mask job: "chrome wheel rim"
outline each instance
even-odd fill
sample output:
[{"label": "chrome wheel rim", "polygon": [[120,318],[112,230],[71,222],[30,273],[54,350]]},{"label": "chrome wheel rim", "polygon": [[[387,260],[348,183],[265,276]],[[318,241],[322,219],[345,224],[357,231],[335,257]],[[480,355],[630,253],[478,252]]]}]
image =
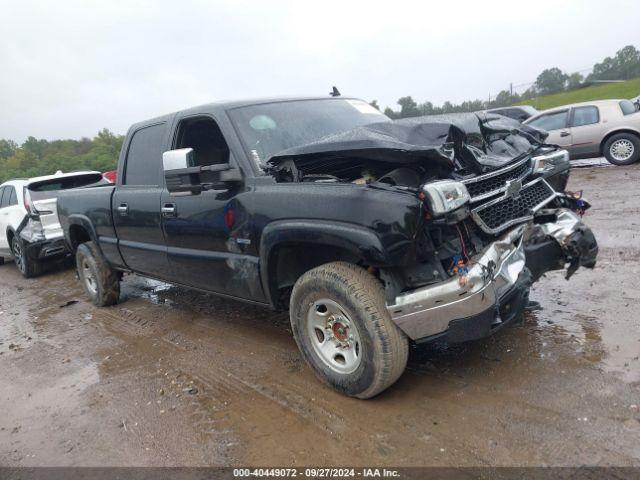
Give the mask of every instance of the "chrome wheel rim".
[{"label": "chrome wheel rim", "polygon": [[25,260],[23,258],[23,254],[21,246],[17,238],[13,238],[12,247],[14,257],[14,261],[19,270],[24,273],[25,264]]},{"label": "chrome wheel rim", "polygon": [[86,259],[83,259],[81,263],[81,268],[84,281],[86,287],[92,295],[97,293],[97,282]]},{"label": "chrome wheel rim", "polygon": [[333,371],[340,374],[348,374],[354,372],[360,364],[362,359],[362,348],[359,333],[357,327],[346,312],[337,302],[327,299],[319,299],[310,305],[307,315],[307,335],[314,351],[324,364]]},{"label": "chrome wheel rim", "polygon": [[624,139],[617,140],[611,145],[610,150],[611,155],[615,160],[620,161],[625,161],[632,157],[633,153],[634,155],[635,148],[633,144],[630,140]]}]

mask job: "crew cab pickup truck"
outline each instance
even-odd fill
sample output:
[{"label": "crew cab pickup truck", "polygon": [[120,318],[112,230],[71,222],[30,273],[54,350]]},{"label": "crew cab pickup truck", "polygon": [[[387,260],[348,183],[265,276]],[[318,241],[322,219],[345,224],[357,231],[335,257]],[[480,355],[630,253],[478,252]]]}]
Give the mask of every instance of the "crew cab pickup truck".
[{"label": "crew cab pickup truck", "polygon": [[487,336],[520,317],[527,304],[530,285],[546,271],[567,268],[568,277],[580,266],[594,267],[598,248],[593,235],[580,216],[589,205],[576,194],[564,192],[569,170],[567,151],[545,144],[546,133],[494,114],[466,114],[392,121],[360,99],[337,97],[215,103],[159,117],[131,126],[121,150],[116,185],[60,193],[57,207],[68,248],[75,252],[79,278],[92,301],[100,307],[117,303],[122,275],[128,272],[273,308],[289,310],[293,334],[303,357],[322,381],[346,395],[369,399],[394,383],[405,369],[410,342],[444,341],[459,342]]}]

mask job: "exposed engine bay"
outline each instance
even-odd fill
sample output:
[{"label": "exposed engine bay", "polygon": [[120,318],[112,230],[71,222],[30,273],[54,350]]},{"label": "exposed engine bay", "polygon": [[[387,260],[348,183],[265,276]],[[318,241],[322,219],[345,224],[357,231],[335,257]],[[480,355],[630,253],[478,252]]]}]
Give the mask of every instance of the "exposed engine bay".
[{"label": "exposed engine bay", "polygon": [[[383,269],[379,276],[385,284],[388,302],[392,303],[404,292],[456,278],[463,284],[474,265],[473,259],[483,254],[488,246],[519,225],[530,224],[523,248],[532,250],[525,291],[545,271],[569,266],[568,277],[581,265],[593,267],[598,245],[589,229],[563,211],[583,213],[590,206],[577,194],[564,192],[570,167],[567,153],[555,146],[545,144],[546,133],[498,115],[470,113],[408,119],[368,125],[281,152],[270,159],[268,172],[279,182],[348,183],[375,188],[398,189],[413,193],[423,202],[423,227],[417,240],[416,261],[411,266]],[[553,235],[558,217],[571,220],[571,231],[561,239]]]},{"label": "exposed engine bay", "polygon": [[422,184],[435,179],[458,178],[480,175],[504,166],[510,162],[532,153],[543,146],[546,133],[498,115],[469,113],[413,118],[362,126],[339,134],[328,136],[316,142],[288,149],[272,157],[269,161],[269,171],[278,181],[291,182],[350,182],[360,184],[383,184],[417,189]]}]

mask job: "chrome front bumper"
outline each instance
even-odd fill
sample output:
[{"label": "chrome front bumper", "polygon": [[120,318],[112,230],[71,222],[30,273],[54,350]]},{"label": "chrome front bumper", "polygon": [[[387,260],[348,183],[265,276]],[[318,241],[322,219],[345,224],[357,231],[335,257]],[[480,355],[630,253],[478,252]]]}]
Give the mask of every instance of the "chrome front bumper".
[{"label": "chrome front bumper", "polygon": [[500,301],[515,284],[525,267],[525,253],[523,245],[523,236],[526,226],[523,225],[512,230],[495,242],[491,244],[479,255],[472,259],[472,266],[462,282],[458,276],[438,284],[424,287],[397,296],[393,305],[386,306],[393,320],[404,333],[412,339],[416,340],[438,334],[447,330],[451,321],[475,316],[498,306]]}]

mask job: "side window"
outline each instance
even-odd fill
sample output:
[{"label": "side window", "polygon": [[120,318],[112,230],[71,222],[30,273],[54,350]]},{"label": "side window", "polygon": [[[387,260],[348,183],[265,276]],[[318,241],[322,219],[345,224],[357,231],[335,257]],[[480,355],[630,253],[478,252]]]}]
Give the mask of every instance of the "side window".
[{"label": "side window", "polygon": [[8,205],[11,206],[17,205],[18,203],[17,198],[17,194],[15,188],[11,186],[7,188],[10,190],[9,197],[9,201]]},{"label": "side window", "polygon": [[587,106],[581,107],[574,108],[573,113],[572,127],[576,127],[588,125],[595,124],[599,122],[599,112],[597,107],[593,106]]},{"label": "side window", "polygon": [[227,163],[229,162],[229,148],[220,129],[215,121],[209,117],[196,117],[183,120],[179,125],[176,140],[175,149],[188,148],[194,148],[195,166],[204,166]]},{"label": "side window", "polygon": [[131,140],[126,158],[125,173],[123,181],[124,185],[151,186],[158,185],[159,174],[162,166],[163,141],[166,123],[145,127],[136,131]]},{"label": "side window", "polygon": [[7,203],[5,206],[5,202],[4,195],[5,191],[8,191],[8,187],[1,187],[0,190],[0,208],[4,208],[4,207],[8,206],[8,195],[7,198]]},{"label": "side window", "polygon": [[549,131],[554,130],[565,128],[567,125],[568,110],[546,114],[530,122],[529,125]]},{"label": "side window", "polygon": [[636,113],[639,109],[637,105],[631,101],[627,100],[619,101],[619,105],[622,111],[624,116],[631,114]]}]

